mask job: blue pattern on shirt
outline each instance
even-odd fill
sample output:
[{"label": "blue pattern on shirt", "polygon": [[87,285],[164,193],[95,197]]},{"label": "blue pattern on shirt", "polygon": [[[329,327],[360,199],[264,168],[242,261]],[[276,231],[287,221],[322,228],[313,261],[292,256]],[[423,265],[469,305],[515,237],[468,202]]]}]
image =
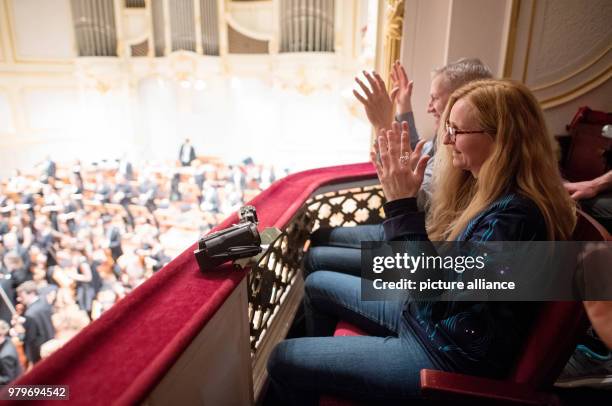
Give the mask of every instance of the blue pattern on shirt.
[{"label": "blue pattern on shirt", "polygon": [[[502,376],[507,374],[537,312],[537,304],[522,302],[429,302],[408,300],[404,312],[404,321],[410,326],[439,365],[443,368],[475,374],[493,376]],[[547,234],[544,219],[534,202],[520,195],[511,192],[494,202],[471,220],[457,239],[470,242],[547,240]],[[396,240],[426,240],[427,236],[423,226],[422,213],[408,213],[397,215],[398,211],[384,223],[387,239]]]}]

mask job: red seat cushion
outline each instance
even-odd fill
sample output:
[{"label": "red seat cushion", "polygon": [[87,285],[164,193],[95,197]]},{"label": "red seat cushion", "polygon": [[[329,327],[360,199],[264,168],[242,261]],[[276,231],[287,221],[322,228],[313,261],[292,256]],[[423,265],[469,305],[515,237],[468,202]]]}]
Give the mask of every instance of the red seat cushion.
[{"label": "red seat cushion", "polygon": [[369,335],[361,329],[345,321],[340,321],[337,325],[333,336],[352,336]]}]

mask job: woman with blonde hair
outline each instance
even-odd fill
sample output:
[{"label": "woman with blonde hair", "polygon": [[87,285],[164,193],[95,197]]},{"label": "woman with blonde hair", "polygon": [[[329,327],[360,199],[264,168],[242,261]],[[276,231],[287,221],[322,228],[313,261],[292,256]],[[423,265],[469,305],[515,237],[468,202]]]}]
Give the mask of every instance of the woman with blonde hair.
[{"label": "woman with blonde hair", "polygon": [[[386,198],[384,230],[387,241],[429,240],[434,241],[454,240],[474,242],[501,241],[560,240],[569,239],[576,221],[575,206],[565,191],[557,168],[554,140],[548,132],[538,103],[526,86],[510,81],[485,80],[469,83],[452,94],[442,116],[435,163],[434,196],[427,217],[417,209],[416,197],[421,185],[429,156],[411,150],[408,131],[401,132],[397,124],[390,130],[381,132],[378,138],[378,152],[371,155]],[[268,370],[275,393],[285,404],[314,404],[321,393],[338,395],[368,402],[400,402],[419,397],[420,369],[438,369],[499,378],[508,373],[537,313],[533,304],[528,302],[417,301],[361,301],[361,277],[320,270],[309,275],[305,283],[305,314],[308,337],[285,340],[275,348],[269,360]],[[345,320],[368,332],[371,336],[331,337],[338,319]]]},{"label": "woman with blonde hair", "polygon": [[[575,205],[564,189],[557,162],[557,143],[548,131],[539,105],[529,90],[522,84],[510,81],[485,80],[473,82],[459,89],[450,98],[443,118],[445,125],[440,130],[438,145],[441,155],[434,165],[435,188],[428,220],[428,233],[431,240],[456,240],[474,217],[496,200],[511,192],[531,200],[538,208],[545,220],[548,240],[564,240],[569,238],[576,222]],[[486,137],[490,143],[487,159],[476,172],[467,170],[464,157],[456,147],[444,148],[441,144],[447,145],[478,142],[475,137]],[[470,109],[474,109],[478,117],[478,125],[482,132],[466,132],[456,128],[450,120],[450,111],[459,100],[461,108],[464,104]],[[445,137],[451,127],[451,138]],[[473,139],[462,139],[463,134]]]}]

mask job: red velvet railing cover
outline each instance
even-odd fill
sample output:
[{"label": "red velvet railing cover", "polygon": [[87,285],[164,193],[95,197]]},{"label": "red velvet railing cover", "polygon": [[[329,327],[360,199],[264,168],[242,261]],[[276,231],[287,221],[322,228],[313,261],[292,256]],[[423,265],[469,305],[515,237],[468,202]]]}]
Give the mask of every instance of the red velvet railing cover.
[{"label": "red velvet railing cover", "polygon": [[[70,404],[105,405],[130,405],[142,402],[247,273],[233,270],[227,265],[206,274],[200,273],[193,254],[196,243],[87,327],[62,348],[36,365],[31,371],[16,381],[14,385],[69,385]],[[271,226],[283,228],[316,189],[325,185],[370,179],[376,176],[371,163],[363,163],[310,170],[291,175],[276,182],[249,203],[257,208],[260,230]],[[238,221],[234,213],[215,229],[222,229]]]}]

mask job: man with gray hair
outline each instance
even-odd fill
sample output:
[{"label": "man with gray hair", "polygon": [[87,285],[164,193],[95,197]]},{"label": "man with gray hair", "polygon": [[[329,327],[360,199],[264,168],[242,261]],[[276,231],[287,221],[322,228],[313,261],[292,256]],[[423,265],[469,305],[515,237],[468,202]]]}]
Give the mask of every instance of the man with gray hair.
[{"label": "man with gray hair", "polygon": [[[363,72],[367,81],[367,85],[358,78],[354,78],[364,94],[353,91],[356,98],[364,105],[367,116],[376,131],[377,137],[381,130],[386,130],[401,123],[403,128],[409,130],[411,146],[419,157],[419,151],[432,157],[435,153],[436,136],[430,141],[421,140],[416,129],[411,100],[413,85],[402,65],[397,60],[392,67],[391,76],[393,83],[392,89],[388,94],[384,81],[377,72]],[[360,276],[361,268],[361,241],[384,241],[384,231],[381,224],[352,227],[322,228],[311,235],[311,246],[304,263],[304,277],[319,269],[334,271]],[[491,70],[478,58],[462,58],[442,67],[433,70],[427,112],[434,117],[436,130],[441,125],[440,118],[452,93],[460,87],[475,80],[492,78]],[[432,190],[433,159],[428,160],[419,198],[419,208],[425,209]],[[396,112],[394,121],[394,104]]]},{"label": "man with gray hair", "polygon": [[[363,72],[369,87],[356,77],[355,80],[364,93],[365,97],[354,91],[355,97],[364,105],[367,116],[376,131],[377,137],[381,129],[390,129],[393,122],[393,104],[396,110],[395,121],[399,123],[406,122],[409,130],[411,147],[418,151],[433,157],[435,153],[435,145],[436,135],[420,148],[417,143],[420,138],[416,129],[411,100],[413,81],[409,80],[405,70],[399,61],[395,61],[391,73],[393,84],[391,92],[387,93],[384,82],[378,73]],[[440,118],[452,93],[463,85],[475,80],[489,79],[493,77],[490,68],[477,58],[460,58],[460,59],[433,70],[427,112],[433,116],[435,122],[436,134],[440,124]],[[428,161],[422,186],[422,193],[420,197],[420,205],[423,209],[431,194],[431,185],[434,159]]]}]

